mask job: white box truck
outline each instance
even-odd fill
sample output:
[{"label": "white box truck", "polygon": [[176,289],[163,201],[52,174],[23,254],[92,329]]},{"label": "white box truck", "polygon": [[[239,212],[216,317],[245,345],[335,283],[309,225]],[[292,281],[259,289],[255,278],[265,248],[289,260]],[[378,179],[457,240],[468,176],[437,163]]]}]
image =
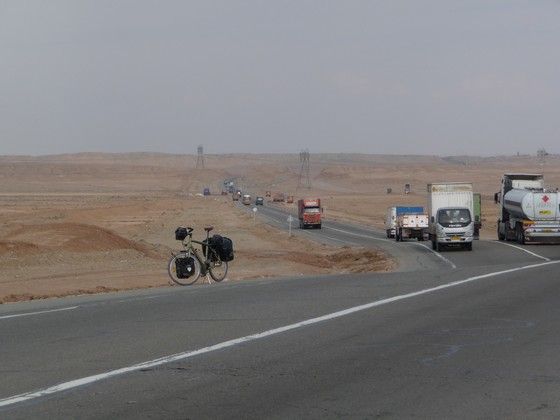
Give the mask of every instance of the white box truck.
[{"label": "white box truck", "polygon": [[428,184],[428,210],[429,220],[428,233],[429,239],[432,243],[432,248],[438,252],[447,247],[460,247],[470,251],[472,247],[474,231],[473,208],[473,190],[472,183],[462,182],[442,182]]}]

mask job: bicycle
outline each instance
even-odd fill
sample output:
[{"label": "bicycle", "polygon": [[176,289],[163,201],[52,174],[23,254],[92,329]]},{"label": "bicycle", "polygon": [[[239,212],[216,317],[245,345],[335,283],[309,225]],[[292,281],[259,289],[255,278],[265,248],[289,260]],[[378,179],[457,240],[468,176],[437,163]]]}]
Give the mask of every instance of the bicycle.
[{"label": "bicycle", "polygon": [[[209,274],[214,281],[219,282],[226,277],[228,269],[228,261],[224,261],[220,256],[219,252],[209,235],[214,227],[205,227],[206,235],[206,240],[202,241],[193,240],[192,236],[193,228],[189,227],[178,227],[175,233],[177,240],[181,240],[183,249],[173,255],[168,264],[168,273],[171,279],[177,284],[182,286],[191,285],[197,281],[200,277]],[[195,248],[193,244],[198,244],[202,246],[202,253]]]}]

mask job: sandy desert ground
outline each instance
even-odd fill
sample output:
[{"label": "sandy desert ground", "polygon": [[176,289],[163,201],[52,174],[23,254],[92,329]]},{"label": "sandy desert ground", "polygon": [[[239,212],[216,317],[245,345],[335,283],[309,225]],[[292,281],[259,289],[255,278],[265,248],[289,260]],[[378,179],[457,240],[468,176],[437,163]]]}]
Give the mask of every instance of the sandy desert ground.
[{"label": "sandy desert ground", "polygon": [[[221,195],[224,179],[235,179],[235,184],[256,196],[269,190],[299,197],[321,197],[327,220],[346,220],[383,229],[386,207],[394,205],[427,205],[426,183],[442,181],[469,181],[482,196],[482,240],[496,240],[496,210],[492,195],[499,189],[501,176],[504,172],[544,173],[548,188],[560,186],[560,156],[548,156],[543,160],[533,156],[485,157],[392,156],[349,154],[311,154],[308,165],[300,161],[299,153],[282,155],[205,155],[202,162],[197,155],[169,155],[153,153],[115,154],[82,154],[43,156],[0,156],[0,303],[82,294],[155,287],[173,287],[167,275],[166,266],[171,253],[179,244],[174,238],[175,227],[182,225],[195,227],[195,238],[202,239],[204,226],[215,226],[216,232],[234,239],[235,254],[226,281],[247,281],[259,278],[392,270],[399,264],[372,244],[371,248],[329,247],[300,239],[268,226],[234,204],[230,197]],[[205,186],[214,194],[205,197],[200,194]],[[411,184],[411,194],[404,194],[405,183]],[[294,204],[268,204],[289,207]]]}]

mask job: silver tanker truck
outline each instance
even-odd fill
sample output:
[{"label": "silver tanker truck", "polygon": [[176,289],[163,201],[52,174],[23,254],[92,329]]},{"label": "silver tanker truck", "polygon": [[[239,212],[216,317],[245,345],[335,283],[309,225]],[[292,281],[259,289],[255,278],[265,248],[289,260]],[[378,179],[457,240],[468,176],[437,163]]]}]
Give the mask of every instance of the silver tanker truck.
[{"label": "silver tanker truck", "polygon": [[545,190],[544,185],[544,176],[540,174],[514,173],[503,174],[501,190],[494,195],[494,202],[499,205],[497,228],[498,240],[516,241],[521,244],[530,243],[560,243],[560,196],[558,190]]}]

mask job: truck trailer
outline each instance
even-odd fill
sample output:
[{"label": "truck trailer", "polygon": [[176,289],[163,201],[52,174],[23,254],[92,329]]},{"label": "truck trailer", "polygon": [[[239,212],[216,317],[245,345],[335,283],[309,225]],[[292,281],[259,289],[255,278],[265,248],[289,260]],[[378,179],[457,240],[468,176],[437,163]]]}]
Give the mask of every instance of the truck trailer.
[{"label": "truck trailer", "polygon": [[505,173],[502,178],[501,190],[494,195],[494,202],[499,205],[497,227],[498,240],[516,241],[520,244],[560,243],[560,194],[557,190],[552,191],[546,190],[544,186],[544,176],[540,174],[514,173]]},{"label": "truck trailer", "polygon": [[429,217],[428,236],[432,243],[432,249],[438,252],[447,247],[459,247],[471,251],[472,247],[474,231],[473,208],[473,190],[472,183],[462,182],[444,182],[440,183],[432,183],[428,184],[428,213]]},{"label": "truck trailer", "polygon": [[421,213],[406,213],[397,217],[397,221],[396,236],[395,234],[396,241],[403,241],[406,239],[416,239],[419,241],[423,241],[428,239],[428,234],[429,218],[427,214]]},{"label": "truck trailer", "polygon": [[387,238],[395,238],[397,230],[397,225],[398,217],[407,214],[423,214],[425,209],[421,206],[392,206],[387,208],[387,212],[385,221]]},{"label": "truck trailer", "polygon": [[321,229],[322,221],[322,211],[320,199],[316,198],[311,199],[298,199],[298,213],[299,225],[300,229],[310,228],[309,227]]}]

